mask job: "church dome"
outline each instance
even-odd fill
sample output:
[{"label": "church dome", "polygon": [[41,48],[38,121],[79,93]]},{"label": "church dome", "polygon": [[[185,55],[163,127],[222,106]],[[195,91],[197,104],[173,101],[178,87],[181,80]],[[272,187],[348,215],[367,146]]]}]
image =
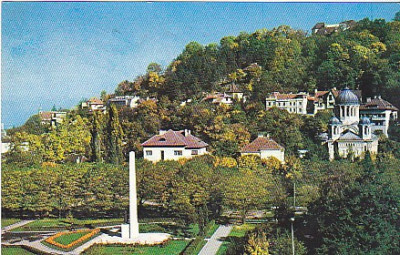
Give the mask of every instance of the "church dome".
[{"label": "church dome", "polygon": [[346,88],[342,90],[336,99],[336,104],[343,105],[349,104],[354,105],[359,105],[359,100],[356,94],[354,94],[347,86]]},{"label": "church dome", "polygon": [[340,124],[340,122],[338,118],[334,116],[329,120],[329,124]]},{"label": "church dome", "polygon": [[360,120],[360,124],[371,124],[371,122],[369,118],[367,117],[362,117]]}]

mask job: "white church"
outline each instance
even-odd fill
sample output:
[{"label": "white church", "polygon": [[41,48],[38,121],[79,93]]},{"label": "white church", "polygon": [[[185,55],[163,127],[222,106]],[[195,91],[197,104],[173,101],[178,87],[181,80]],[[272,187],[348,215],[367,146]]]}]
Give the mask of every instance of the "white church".
[{"label": "white church", "polygon": [[363,157],[365,152],[368,151],[372,154],[376,154],[378,151],[378,137],[372,133],[372,126],[373,124],[368,117],[359,118],[360,99],[348,88],[344,88],[340,93],[336,99],[335,114],[338,117],[332,117],[329,123],[328,140],[326,141],[328,148],[330,161],[335,158],[335,154],[341,157],[347,157],[350,153],[355,157]]}]

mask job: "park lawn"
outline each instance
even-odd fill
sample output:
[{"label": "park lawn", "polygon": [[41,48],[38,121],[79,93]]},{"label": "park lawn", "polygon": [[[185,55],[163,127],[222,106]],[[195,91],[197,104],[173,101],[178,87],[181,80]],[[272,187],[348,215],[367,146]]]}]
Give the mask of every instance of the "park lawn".
[{"label": "park lawn", "polygon": [[15,218],[6,218],[2,217],[1,220],[1,226],[2,228],[13,224],[18,222],[22,220]]},{"label": "park lawn", "polygon": [[36,253],[33,253],[20,247],[6,247],[2,246],[1,249],[1,255],[33,255]]},{"label": "park lawn", "polygon": [[67,229],[71,224],[67,222],[71,222],[77,227],[81,226],[82,227],[87,224],[92,225],[95,227],[101,226],[112,225],[116,225],[124,222],[122,218],[98,219],[83,219],[81,220],[77,219],[55,218],[47,218],[45,219],[40,219],[18,228],[12,231],[37,231],[56,230],[60,230]]},{"label": "park lawn", "polygon": [[71,233],[62,235],[54,239],[54,241],[60,244],[67,245],[71,243],[85,235],[92,231],[90,230],[87,231],[75,233]]},{"label": "park lawn", "polygon": [[188,245],[189,241],[185,240],[170,240],[166,245],[152,246],[128,246],[108,245],[110,246],[104,245],[97,245],[93,246],[83,253],[89,255],[102,254],[125,255],[131,254],[152,255],[160,254],[161,255],[177,255],[181,253],[185,248]]},{"label": "park lawn", "polygon": [[244,237],[247,231],[253,230],[256,226],[256,224],[246,224],[248,223],[241,225],[237,226],[234,226],[232,230],[228,236],[235,237]]},{"label": "park lawn", "polygon": [[143,233],[156,232],[161,233],[168,233],[172,235],[177,237],[181,237],[185,236],[184,232],[186,231],[186,233],[193,237],[197,236],[199,232],[199,228],[197,224],[191,224],[185,229],[175,224],[165,223],[166,224],[161,223],[153,224],[140,223],[139,226],[139,231]]}]

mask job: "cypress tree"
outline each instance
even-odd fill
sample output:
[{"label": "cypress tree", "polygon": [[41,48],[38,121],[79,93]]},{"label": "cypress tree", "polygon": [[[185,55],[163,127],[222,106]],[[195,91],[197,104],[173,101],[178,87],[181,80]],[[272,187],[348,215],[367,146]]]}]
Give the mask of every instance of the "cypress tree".
[{"label": "cypress tree", "polygon": [[122,164],[124,158],[122,150],[123,131],[121,125],[119,121],[118,112],[116,106],[112,104],[109,108],[108,111],[107,135],[107,143],[108,145],[106,149],[107,160],[109,163],[118,164],[116,165]]},{"label": "cypress tree", "polygon": [[96,162],[100,162],[101,160],[101,149],[100,136],[101,130],[99,117],[96,112],[93,115],[93,125],[91,131],[91,136],[92,134],[91,141],[92,157],[92,161]]}]

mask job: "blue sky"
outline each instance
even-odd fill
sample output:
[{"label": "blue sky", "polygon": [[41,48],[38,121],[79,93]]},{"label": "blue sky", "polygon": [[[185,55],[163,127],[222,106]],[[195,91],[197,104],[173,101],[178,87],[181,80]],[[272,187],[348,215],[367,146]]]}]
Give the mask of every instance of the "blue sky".
[{"label": "blue sky", "polygon": [[125,2],[49,2],[2,2],[2,121],[6,128],[23,124],[30,115],[37,113],[39,108],[50,110],[54,104],[58,107],[70,108],[77,104],[81,99],[99,95],[102,90],[113,92],[119,82],[126,80],[133,80],[136,76],[145,72],[147,65],[151,62],[157,62],[166,67],[182,50],[191,40],[206,44],[219,41],[223,36],[236,35],[243,31],[251,32],[263,28],[271,29],[283,24],[299,29],[308,30],[317,22],[336,23],[349,19],[359,20],[366,17],[371,19],[380,18],[391,20],[396,12],[400,10],[400,5],[396,3],[379,4],[375,3],[214,3],[197,2],[165,3]]}]

